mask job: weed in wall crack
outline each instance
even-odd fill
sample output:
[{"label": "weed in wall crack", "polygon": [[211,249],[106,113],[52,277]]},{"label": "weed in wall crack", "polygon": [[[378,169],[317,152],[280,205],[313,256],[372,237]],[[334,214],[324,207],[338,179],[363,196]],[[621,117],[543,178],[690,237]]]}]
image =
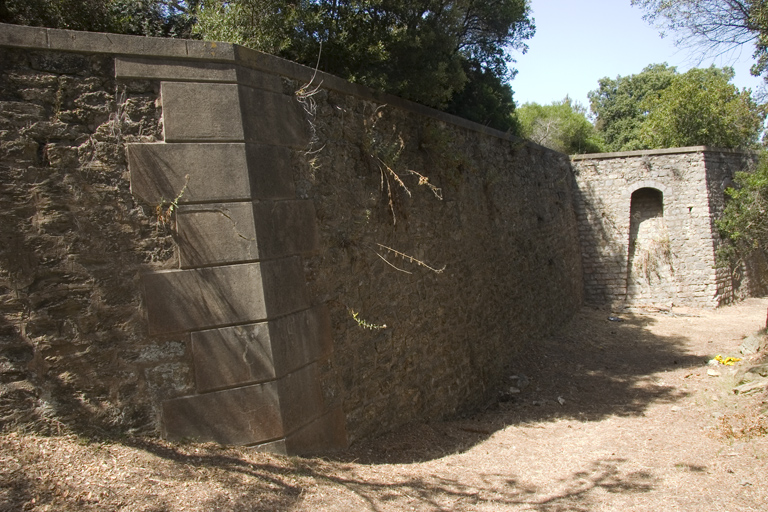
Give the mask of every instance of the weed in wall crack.
[{"label": "weed in wall crack", "polygon": [[318,152],[322,150],[324,146],[314,152],[312,148],[320,141],[317,135],[317,129],[314,122],[317,112],[317,105],[314,96],[320,92],[322,81],[318,84],[314,86],[314,81],[318,72],[320,58],[322,51],[322,42],[321,44],[317,64],[312,77],[309,82],[301,86],[294,93],[298,102],[301,104],[307,116],[311,134],[307,152],[305,154],[310,155]]},{"label": "weed in wall crack", "polygon": [[359,326],[365,329],[374,330],[379,330],[388,328],[386,324],[374,324],[367,321],[360,317],[359,313],[348,307],[348,310],[352,317]]},{"label": "weed in wall crack", "polygon": [[[395,255],[395,257],[399,257],[408,262],[427,269],[437,274],[441,274],[445,270],[446,266],[439,268],[435,268],[422,261],[402,252],[396,250],[390,247],[377,243],[376,245],[382,249],[386,250],[386,251]],[[412,273],[399,268],[388,261],[380,254],[376,252],[377,255],[395,269],[410,274]]]},{"label": "weed in wall crack", "polygon": [[187,173],[185,177],[185,183],[184,185],[176,197],[170,201],[166,201],[163,197],[155,209],[157,217],[158,223],[162,225],[166,225],[170,223],[174,212],[178,209],[178,203],[188,187],[190,177]]}]

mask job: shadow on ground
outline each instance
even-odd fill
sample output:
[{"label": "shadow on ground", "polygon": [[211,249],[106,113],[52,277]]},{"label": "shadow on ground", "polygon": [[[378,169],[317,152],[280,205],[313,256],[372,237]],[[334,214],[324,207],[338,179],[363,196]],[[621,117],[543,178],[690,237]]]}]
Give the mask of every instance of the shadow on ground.
[{"label": "shadow on ground", "polygon": [[[677,401],[687,394],[670,386],[657,377],[659,373],[684,367],[695,368],[707,363],[707,358],[687,351],[684,336],[657,336],[647,328],[655,322],[653,316],[634,314],[622,314],[617,322],[608,311],[584,308],[572,321],[556,334],[547,337],[514,362],[510,376],[520,376],[528,384],[521,387],[519,379],[511,379],[497,391],[495,398],[454,419],[426,424],[411,424],[381,437],[360,443],[347,452],[336,456],[336,460],[354,460],[365,463],[407,463],[431,460],[453,453],[464,451],[481,442],[497,431],[511,425],[521,425],[566,419],[597,421],[610,416],[627,416],[642,415],[651,404]],[[519,393],[509,393],[512,386],[521,389]]]},{"label": "shadow on ground", "polygon": [[[687,351],[684,337],[655,336],[647,328],[655,322],[653,316],[626,314],[620,322],[608,321],[609,312],[584,309],[559,333],[547,338],[516,361],[512,372],[519,378],[510,380],[493,400],[460,417],[434,423],[407,425],[395,432],[360,444],[327,458],[277,458],[241,450],[195,445],[176,445],[159,440],[124,437],[118,443],[157,456],[154,466],[124,478],[134,481],[136,498],[116,494],[91,503],[61,498],[33,474],[38,460],[20,461],[20,469],[0,474],[0,487],[7,490],[2,498],[9,503],[28,503],[31,496],[60,510],[98,510],[108,497],[115,503],[131,503],[131,499],[143,499],[141,510],[172,510],[169,498],[157,489],[183,489],[187,482],[203,479],[211,482],[211,491],[199,505],[210,510],[301,510],[303,506],[326,510],[465,510],[514,508],[518,505],[543,512],[593,510],[606,493],[637,494],[651,491],[657,484],[654,474],[629,470],[625,460],[615,457],[595,458],[583,468],[542,490],[523,482],[527,475],[517,474],[511,462],[508,474],[483,473],[482,468],[465,469],[444,467],[438,475],[401,466],[397,468],[374,467],[381,464],[425,462],[470,449],[507,426],[540,424],[565,419],[594,422],[613,415],[624,416],[642,415],[651,404],[676,402],[686,394],[660,381],[658,373],[683,367],[700,368],[707,358]],[[520,393],[509,393],[509,387],[520,382],[523,374],[529,383]]]},{"label": "shadow on ground", "polygon": [[[128,444],[174,461],[188,469],[191,479],[196,469],[215,468],[218,473],[211,480],[230,484],[228,500],[213,496],[205,505],[224,510],[304,510],[300,505],[306,498],[308,507],[326,510],[433,510],[437,511],[472,510],[485,505],[498,509],[523,505],[528,509],[545,512],[594,510],[606,493],[639,494],[653,490],[657,479],[649,472],[624,470],[625,459],[613,457],[596,459],[586,467],[553,484],[551,489],[544,490],[522,482],[524,475],[487,473],[480,473],[474,483],[467,483],[460,473],[453,477],[442,475],[414,476],[398,471],[371,478],[359,475],[354,465],[330,460],[291,458],[286,465],[250,462],[235,455],[188,454],[154,441],[135,440]],[[239,495],[233,501],[232,494]]]}]

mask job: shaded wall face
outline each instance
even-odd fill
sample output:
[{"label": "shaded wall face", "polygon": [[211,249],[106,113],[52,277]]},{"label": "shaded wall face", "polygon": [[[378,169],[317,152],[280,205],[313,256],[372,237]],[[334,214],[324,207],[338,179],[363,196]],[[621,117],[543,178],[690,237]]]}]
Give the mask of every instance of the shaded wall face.
[{"label": "shaded wall face", "polygon": [[[611,158],[580,159],[574,162],[577,176],[577,210],[585,273],[585,293],[588,303],[618,305],[636,302],[674,303],[715,307],[720,301],[716,273],[715,248],[710,207],[710,196],[704,152],[682,152],[678,154],[649,154]],[[669,250],[658,248],[654,263],[642,265],[636,270],[637,255],[630,254],[632,193],[643,188],[652,188],[663,192],[663,222],[669,234]]]},{"label": "shaded wall face", "polygon": [[317,255],[307,260],[307,278],[314,300],[329,304],[334,332],[334,354],[323,370],[325,400],[343,404],[351,440],[385,431],[409,421],[437,418],[482,402],[501,380],[516,370],[514,356],[540,335],[564,322],[581,304],[581,272],[571,194],[572,178],[567,160],[554,152],[487,136],[379,104],[324,91],[316,96],[317,114],[312,120],[318,137],[309,165],[297,168],[298,195],[311,198],[316,206],[321,244]]},{"label": "shaded wall face", "polygon": [[[322,403],[343,410],[350,441],[382,432],[406,422],[441,417],[484,400],[514,367],[514,357],[539,335],[562,324],[579,306],[582,298],[581,261],[577,243],[570,164],[560,154],[342,93],[322,89],[311,98],[317,110],[305,119],[313,143],[274,163],[281,141],[262,142],[269,157],[246,154],[250,181],[243,200],[258,196],[257,178],[268,171],[268,187],[292,179],[278,205],[254,199],[250,212],[258,238],[263,221],[298,200],[314,204],[312,235],[309,254],[292,268],[304,281],[296,285],[312,306],[329,308],[333,355],[312,366],[312,382],[322,382]],[[202,341],[176,329],[148,332],[147,318],[178,318],[185,304],[159,306],[143,295],[141,285],[171,274],[167,269],[204,266],[197,274],[213,273],[211,260],[219,266],[217,247],[202,249],[182,226],[208,225],[206,208],[182,204],[207,191],[182,182],[173,191],[186,190],[177,210],[169,211],[173,193],[146,205],[130,194],[124,145],[161,140],[160,80],[116,78],[114,56],[4,49],[0,61],[2,128],[0,175],[2,186],[0,273],[3,396],[14,400],[3,421],[36,421],[33,411],[50,413],[54,421],[113,430],[159,432],[160,405],[221,387],[217,375],[195,372],[193,348],[219,339],[212,335]],[[185,73],[199,64],[213,74],[230,72],[221,64],[170,62],[161,72]],[[293,98],[304,83],[274,77],[282,95]],[[238,252],[253,239],[236,230]],[[256,75],[239,66],[231,82]],[[282,324],[273,339],[283,339],[294,331]],[[228,204],[228,229],[240,210]],[[263,104],[250,105],[254,119],[266,111]],[[285,225],[305,220],[305,207]],[[235,277],[223,281],[241,289],[245,285]],[[275,138],[277,131],[261,130],[259,134]],[[194,102],[181,102],[182,109],[194,109]],[[260,238],[259,251],[270,247]]]}]

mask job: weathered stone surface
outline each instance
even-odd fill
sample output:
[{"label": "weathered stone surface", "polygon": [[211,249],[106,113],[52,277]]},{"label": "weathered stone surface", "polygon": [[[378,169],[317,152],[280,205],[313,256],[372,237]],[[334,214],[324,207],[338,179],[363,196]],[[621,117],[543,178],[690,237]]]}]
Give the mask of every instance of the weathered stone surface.
[{"label": "weathered stone surface", "polygon": [[267,319],[267,307],[265,303],[262,279],[262,269],[259,263],[246,264],[186,270],[176,270],[155,272],[142,275],[150,333],[157,334],[187,331]]},{"label": "weathered stone surface", "polygon": [[152,144],[127,144],[126,149],[131,179],[131,190],[137,197],[150,204],[158,204],[176,199],[179,204],[217,201],[224,202],[250,199],[247,152],[245,145],[240,143],[204,144],[177,144],[156,143]]},{"label": "weathered stone surface", "polygon": [[147,79],[204,82],[226,82],[235,83],[237,79],[237,74],[234,64],[227,63],[181,60],[176,61],[167,59],[149,59],[130,57],[115,57],[115,77],[123,79]]},{"label": "weathered stone surface", "polygon": [[295,201],[258,201],[253,204],[254,216],[257,236],[261,255],[265,258],[273,258],[298,254],[308,254],[317,250],[318,244],[315,210],[312,201],[293,200]]},{"label": "weathered stone surface", "polygon": [[182,205],[178,210],[177,219],[180,262],[182,268],[227,263],[254,261],[260,259],[260,249],[262,245],[258,240],[254,220],[253,204],[249,202],[240,203],[223,203],[188,205]]},{"label": "weathered stone surface", "polygon": [[[164,113],[164,138],[166,142],[211,141],[231,142],[245,140],[242,107],[240,100],[239,87],[235,84],[204,83],[162,82],[161,91]],[[266,142],[252,137],[253,129],[248,127],[249,141]],[[279,114],[273,111],[274,116]]]},{"label": "weathered stone surface", "polygon": [[220,443],[236,445],[248,445],[267,441],[284,436],[280,412],[277,383],[272,382],[171,400],[163,402],[163,424],[166,437],[173,440],[192,439],[199,441],[215,441]]},{"label": "weathered stone surface", "polygon": [[120,52],[150,55],[182,57],[188,55],[186,40],[170,40],[166,38],[154,37],[139,37],[109,33],[102,33],[46,29],[48,47],[63,51],[69,50],[84,53],[103,53]]},{"label": "weathered stone surface", "polygon": [[224,263],[233,263],[276,258],[299,254],[306,254],[316,250],[318,241],[313,204],[308,201],[280,201],[274,202],[240,203],[220,203],[196,205],[182,205],[178,210],[179,251],[182,268]]},{"label": "weathered stone surface", "polygon": [[232,62],[215,62],[165,59],[152,59],[136,57],[115,57],[115,77],[122,79],[149,79],[171,81],[209,82],[237,83],[258,89],[268,90],[274,92],[282,92],[282,85],[279,76],[239,66]]},{"label": "weathered stone surface", "polygon": [[300,257],[288,257],[276,260],[264,261],[260,263],[262,280],[264,288],[264,294],[268,318],[276,318],[308,308],[310,304],[308,292],[306,287],[303,266]]},{"label": "weathered stone surface", "polygon": [[[245,144],[249,188],[245,197],[206,197],[207,190],[182,190],[199,157],[193,157],[171,174],[176,181],[155,194],[152,204],[175,199],[181,204],[303,198],[313,203],[318,228],[315,249],[305,256],[260,262],[266,317],[220,315],[231,296],[180,314],[182,300],[210,299],[200,272],[218,272],[227,267],[186,270],[197,277],[155,278],[169,302],[158,308],[158,297],[141,300],[136,277],[141,269],[171,268],[179,255],[169,243],[173,228],[156,223],[153,209],[132,201],[127,188],[124,155],[113,133],[128,133],[132,143],[156,138],[160,112],[151,80],[113,81],[110,57],[68,52],[66,60],[43,48],[19,61],[3,59],[3,101],[40,103],[48,119],[12,136],[7,149],[14,156],[14,181],[28,184],[7,205],[18,217],[7,230],[11,276],[19,276],[18,317],[37,306],[46,313],[24,323],[23,339],[45,346],[43,357],[24,352],[36,369],[48,364],[87,375],[86,361],[101,373],[122,375],[102,390],[92,391],[81,377],[72,388],[101,403],[114,405],[112,418],[157,416],[136,397],[148,395],[150,404],[173,397],[194,382],[184,364],[194,358],[173,349],[167,360],[139,359],[133,345],[151,344],[137,311],[143,305],[171,321],[173,329],[207,330],[260,322],[268,317],[277,322],[313,304],[329,307],[335,351],[318,368],[322,402],[315,396],[310,402],[344,408],[350,440],[387,431],[408,421],[438,418],[486,398],[526,344],[562,324],[580,305],[582,284],[569,162],[561,156],[507,136],[403,101],[383,101],[374,93],[330,77],[313,98],[317,104],[315,153],[305,154],[308,124],[293,96],[236,89],[238,102],[250,101],[243,135],[263,145]],[[179,95],[162,105],[164,118],[173,125],[174,100],[190,115],[173,129],[183,138],[187,128],[211,128],[190,109],[207,101],[211,83],[201,85],[198,95]],[[312,70],[256,53],[239,51],[256,67],[274,65],[290,77],[282,81],[286,91],[297,90],[311,78]],[[193,60],[225,61],[232,45],[192,42],[183,45]],[[47,164],[73,166],[71,147],[79,147],[79,171],[50,173]],[[235,276],[240,311],[253,307]],[[212,189],[226,186],[230,179],[223,173],[219,179],[199,181]],[[322,417],[287,411],[296,425]],[[186,334],[159,337],[186,349]],[[314,377],[294,387],[286,375],[285,389],[314,388]],[[51,207],[50,198],[63,191],[71,199]],[[52,117],[61,84],[64,110]],[[100,313],[105,306],[115,318],[102,327]],[[46,259],[31,258],[26,247],[40,248]],[[102,279],[98,290],[89,289],[89,274]],[[189,317],[209,316],[202,325],[184,322]],[[91,243],[94,226],[109,232]],[[286,441],[284,433],[254,442]],[[114,91],[127,90],[126,104],[114,97]],[[124,396],[130,396],[131,409],[117,402]],[[71,275],[84,291],[68,286]],[[30,204],[29,197],[43,197],[46,202]],[[50,233],[57,233],[56,243],[48,247]],[[55,265],[56,278],[48,279],[50,266]],[[131,424],[146,425],[152,421],[137,419]],[[67,366],[56,357],[79,363]],[[260,158],[270,165],[253,166]],[[116,312],[111,301],[121,302]]]},{"label": "weathered stone surface", "polygon": [[306,149],[309,142],[309,125],[303,114],[301,107],[294,98],[283,94],[278,94],[249,87],[240,86],[240,103],[242,110],[244,134],[246,140],[250,142],[286,146],[297,149]]},{"label": "weathered stone surface", "polygon": [[277,380],[278,391],[280,399],[280,410],[286,435],[292,433],[319,417],[323,412],[323,397],[319,377],[319,372],[317,362],[286,375]]},{"label": "weathered stone surface", "polygon": [[286,437],[283,446],[285,453],[289,455],[308,455],[324,453],[344,449],[348,446],[344,413],[342,408],[338,407],[329,411],[319,418]]},{"label": "weathered stone surface", "polygon": [[32,29],[29,27],[10,24],[0,24],[0,46],[4,46],[22,48],[43,48],[48,47],[48,31],[42,28]]},{"label": "weathered stone surface", "polygon": [[217,389],[264,381],[273,380],[277,377],[272,352],[272,343],[267,322],[194,332],[191,336],[192,349],[195,371],[195,380],[198,392],[205,392]]},{"label": "weathered stone surface", "polygon": [[280,260],[184,270],[172,270],[147,273],[142,275],[150,333],[155,335],[166,333],[182,332],[241,323],[255,322],[305,309],[309,305],[299,258],[287,258]]},{"label": "weathered stone surface", "polygon": [[[615,304],[672,303],[712,307],[744,294],[754,293],[767,286],[753,269],[744,269],[749,278],[740,283],[726,268],[717,268],[715,253],[720,240],[713,222],[723,211],[725,196],[722,184],[736,172],[748,168],[753,157],[748,153],[698,147],[573,156],[577,180],[576,201],[587,302],[595,304]],[[643,197],[652,188],[662,197],[655,219],[643,217],[649,210]],[[654,223],[658,224],[652,235],[646,228]]]},{"label": "weathered stone surface", "polygon": [[318,360],[328,357],[332,348],[328,316],[325,308],[317,307],[267,322],[194,332],[191,336],[197,391],[201,392],[274,379],[285,375]]},{"label": "weathered stone surface", "polygon": [[338,407],[331,410],[302,428],[282,439],[266,443],[258,444],[253,447],[256,451],[281,455],[306,455],[322,454],[344,449],[348,446],[343,410]]},{"label": "weathered stone surface", "polygon": [[295,199],[295,188],[293,178],[293,169],[294,151],[285,147],[256,144],[246,144],[246,151],[248,166],[251,182],[251,198],[256,199]]},{"label": "weathered stone surface", "polygon": [[324,307],[316,307],[267,322],[194,332],[191,337],[196,373],[196,384],[199,392],[277,378],[307,365],[312,362],[327,358],[333,350],[327,311]]},{"label": "weathered stone surface", "polygon": [[[47,432],[46,425],[89,434],[95,431],[159,433],[160,401],[193,392],[193,377],[185,336],[170,337],[161,341],[150,339],[140,308],[143,300],[137,277],[141,271],[177,266],[172,234],[158,223],[153,211],[137,204],[128,187],[124,143],[158,140],[161,134],[155,88],[148,83],[118,88],[112,75],[111,59],[103,55],[75,54],[48,50],[34,51],[0,47],[0,218],[0,356],[0,382],[13,384],[15,390],[0,401],[0,421],[5,429],[22,428]],[[17,32],[45,37],[46,29],[1,25],[0,41]]]},{"label": "weathered stone surface", "polygon": [[281,376],[294,371],[314,361],[321,361],[330,356],[333,348],[330,320],[327,308],[321,304],[310,309],[269,321],[269,331],[272,342],[271,347],[276,374]]}]

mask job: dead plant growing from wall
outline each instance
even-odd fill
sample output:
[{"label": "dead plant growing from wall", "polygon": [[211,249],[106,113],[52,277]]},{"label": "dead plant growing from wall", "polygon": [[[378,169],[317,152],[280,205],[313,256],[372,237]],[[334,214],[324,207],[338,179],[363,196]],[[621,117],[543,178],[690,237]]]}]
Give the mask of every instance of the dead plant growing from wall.
[{"label": "dead plant growing from wall", "polygon": [[666,265],[674,275],[673,258],[670,238],[666,226],[662,225],[658,233],[653,237],[643,240],[635,248],[633,267],[636,272],[643,276],[647,283],[650,284],[654,275],[659,278],[661,277],[661,269]]},{"label": "dead plant growing from wall", "polygon": [[411,189],[405,183],[403,176],[415,176],[417,180],[417,186],[426,186],[438,201],[443,199],[442,190],[430,182],[428,177],[417,171],[406,167],[401,164],[401,155],[405,148],[405,141],[394,125],[388,132],[382,129],[377,125],[383,117],[383,110],[387,105],[381,105],[376,107],[366,123],[366,136],[364,137],[362,149],[369,159],[377,168],[380,174],[380,191],[387,196],[387,206],[392,217],[393,225],[397,225],[398,207],[397,190],[402,190],[408,197],[412,197]]}]

